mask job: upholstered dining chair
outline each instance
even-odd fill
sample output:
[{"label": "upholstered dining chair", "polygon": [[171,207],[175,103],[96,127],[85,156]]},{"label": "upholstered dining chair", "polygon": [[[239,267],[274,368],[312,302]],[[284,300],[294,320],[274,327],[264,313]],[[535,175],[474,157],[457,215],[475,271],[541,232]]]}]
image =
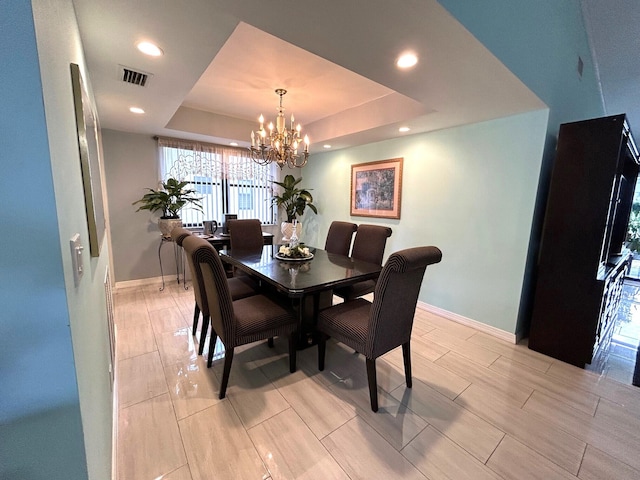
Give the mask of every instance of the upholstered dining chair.
[{"label": "upholstered dining chair", "polygon": [[232,250],[237,251],[250,251],[261,252],[264,245],[261,223],[259,219],[234,219],[228,221],[228,229],[230,237],[230,245]]},{"label": "upholstered dining chair", "polygon": [[194,250],[193,257],[194,263],[198,265],[201,272],[212,325],[207,366],[211,367],[216,339],[218,336],[225,347],[225,358],[219,398],[225,398],[235,347],[276,336],[289,336],[289,367],[292,374],[296,369],[296,353],[298,330],[297,316],[288,306],[264,295],[260,294],[233,301],[229,290],[228,282],[222,262],[215,249],[211,249],[206,241],[196,238],[198,244]]},{"label": "upholstered dining chair", "polygon": [[357,230],[358,226],[354,223],[339,221],[333,221],[330,226],[326,237],[325,250],[330,253],[348,256],[351,245],[353,234]]},{"label": "upholstered dining chair", "polygon": [[422,281],[427,266],[441,261],[442,253],[436,246],[411,248],[393,253],[384,265],[376,285],[373,303],[361,298],[338,304],[321,311],[318,320],[318,362],[319,370],[324,370],[326,343],[329,336],[347,345],[365,356],[371,407],[375,413],[378,409],[376,369],[375,364],[376,358],[397,347],[402,346],[407,388],[412,388],[410,349],[410,339],[415,310]]},{"label": "upholstered dining chair", "polygon": [[[201,334],[198,351],[199,355],[203,353],[210,319],[209,309],[201,273],[199,266],[193,260],[193,255],[196,248],[200,247],[205,248],[207,247],[217,254],[217,251],[207,241],[191,235],[188,230],[181,228],[175,228],[172,232],[172,237],[181,238],[179,245],[181,245],[185,251],[187,261],[191,275],[195,301],[194,313],[192,331],[192,335],[196,336],[200,313],[202,313],[203,321],[201,329]],[[228,283],[228,287],[233,300],[239,299],[255,295],[257,292],[252,283],[240,278],[231,278]],[[187,232],[186,236],[183,232]]]},{"label": "upholstered dining chair", "polygon": [[[227,227],[230,238],[230,246],[233,251],[238,252],[240,251],[248,253],[261,253],[264,245],[261,223],[259,219],[232,219],[227,222]],[[225,267],[229,277],[230,276],[248,277],[244,272],[227,265]]]},{"label": "upholstered dining chair", "polygon": [[191,231],[188,230],[182,227],[175,227],[171,232],[171,237],[174,242],[180,246],[182,246],[182,242],[184,238],[191,235]]},{"label": "upholstered dining chair", "polygon": [[[376,225],[360,224],[356,233],[351,254],[352,258],[381,265],[384,255],[387,239],[392,235],[392,228]],[[334,294],[346,300],[352,300],[375,291],[376,280],[367,280],[345,287],[339,288],[334,290]]]}]

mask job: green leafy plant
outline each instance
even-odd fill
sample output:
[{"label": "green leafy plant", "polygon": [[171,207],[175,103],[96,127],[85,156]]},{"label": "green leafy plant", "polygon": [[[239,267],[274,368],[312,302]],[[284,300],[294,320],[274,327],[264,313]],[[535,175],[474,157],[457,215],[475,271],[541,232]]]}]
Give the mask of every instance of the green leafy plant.
[{"label": "green leafy plant", "polygon": [[317,209],[313,204],[313,198],[310,192],[306,189],[298,188],[297,185],[302,181],[302,177],[296,180],[292,175],[286,175],[283,182],[271,181],[275,184],[283,188],[283,193],[272,196],[272,202],[278,207],[283,207],[287,216],[287,222],[292,223],[297,217],[302,215],[307,207],[317,214]]},{"label": "green leafy plant", "polygon": [[148,192],[140,199],[132,203],[132,205],[140,204],[141,206],[135,211],[148,210],[152,212],[161,212],[161,219],[176,219],[180,218],[178,213],[186,204],[193,204],[197,211],[202,211],[200,200],[196,195],[196,190],[184,188],[190,183],[187,181],[179,181],[173,178],[169,178],[166,182],[162,182],[162,188],[158,190],[147,188]]}]

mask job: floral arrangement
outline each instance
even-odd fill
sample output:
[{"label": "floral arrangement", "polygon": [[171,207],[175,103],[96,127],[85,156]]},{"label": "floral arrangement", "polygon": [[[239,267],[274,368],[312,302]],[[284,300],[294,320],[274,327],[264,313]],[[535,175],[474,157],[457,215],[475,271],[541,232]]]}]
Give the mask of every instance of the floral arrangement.
[{"label": "floral arrangement", "polygon": [[308,247],[301,243],[295,246],[285,245],[280,246],[279,251],[279,255],[283,257],[290,258],[307,258],[311,256],[311,254]]}]

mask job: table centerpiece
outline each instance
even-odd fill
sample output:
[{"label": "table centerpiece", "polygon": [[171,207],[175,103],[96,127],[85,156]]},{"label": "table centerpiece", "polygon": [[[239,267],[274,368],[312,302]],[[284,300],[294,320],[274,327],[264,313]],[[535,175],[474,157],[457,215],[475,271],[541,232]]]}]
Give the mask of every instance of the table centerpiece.
[{"label": "table centerpiece", "polygon": [[278,252],[275,257],[282,260],[293,261],[300,261],[309,260],[315,256],[311,253],[309,248],[304,245],[304,243],[300,243],[296,245],[281,245]]}]

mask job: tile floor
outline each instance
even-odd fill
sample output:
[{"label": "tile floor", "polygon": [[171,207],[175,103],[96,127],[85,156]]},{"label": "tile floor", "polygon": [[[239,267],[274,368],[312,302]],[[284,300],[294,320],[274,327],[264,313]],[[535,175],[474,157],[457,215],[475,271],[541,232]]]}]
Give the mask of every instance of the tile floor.
[{"label": "tile floor", "polygon": [[412,343],[413,389],[405,388],[400,348],[386,354],[378,363],[380,411],[375,415],[370,409],[363,357],[335,342],[328,343],[325,372],[318,372],[315,346],[299,352],[297,373],[289,374],[286,341],[276,338],[274,350],[259,342],[243,347],[235,355],[226,399],[218,400],[221,360],[209,369],[195,350],[197,343],[190,333],[193,310],[193,293],[174,284],[159,293],[157,285],[116,290],[117,384],[118,399],[117,480],[282,479],[525,479],[640,479],[640,389],[563,363],[518,345],[513,345],[422,310],[416,312]]}]

